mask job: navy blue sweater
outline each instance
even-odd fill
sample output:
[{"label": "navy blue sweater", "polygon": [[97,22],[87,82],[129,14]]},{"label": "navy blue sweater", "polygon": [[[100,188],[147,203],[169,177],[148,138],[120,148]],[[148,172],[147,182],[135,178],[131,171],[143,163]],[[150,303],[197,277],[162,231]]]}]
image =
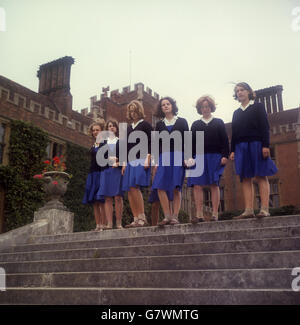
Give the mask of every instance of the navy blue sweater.
[{"label": "navy blue sweater", "polygon": [[90,149],[90,154],[91,160],[89,173],[98,172],[102,171],[104,169],[98,165],[96,159],[97,152],[99,149],[99,147],[96,151],[96,149],[93,145]]},{"label": "navy blue sweater", "polygon": [[214,118],[207,124],[201,120],[198,120],[193,123],[191,129],[192,133],[193,145],[192,153],[193,151],[193,157],[195,157],[196,151],[196,131],[204,131],[204,153],[220,153],[224,157],[228,158],[229,154],[229,144],[228,137],[226,131],[224,122],[220,119]]},{"label": "navy blue sweater", "polygon": [[[115,156],[118,160],[119,158],[119,139],[116,143],[116,151],[114,152],[111,151],[109,145],[108,148],[104,155],[104,159],[108,159],[110,155],[111,156]],[[99,149],[105,145],[107,144],[107,140],[103,140],[105,141],[101,143],[99,147]],[[110,167],[110,166],[108,163],[106,166],[102,166],[101,169],[101,170],[105,170],[105,169]],[[117,167],[120,168],[122,168],[122,166]]]},{"label": "navy blue sweater", "polygon": [[[188,123],[187,122],[184,118],[178,117],[171,131],[172,132],[169,132],[169,131],[163,120],[157,122],[155,129],[155,131],[160,131],[158,132],[167,131],[168,133],[171,133],[174,131],[178,131],[181,133],[182,141],[182,147],[181,149],[183,153],[184,149],[184,131],[189,131]],[[173,152],[174,150],[174,142],[173,138],[171,138],[170,143],[170,152]],[[159,153],[162,153],[162,139],[160,139],[159,144]]]},{"label": "navy blue sweater", "polygon": [[257,102],[250,106],[244,111],[240,108],[234,111],[232,122],[232,131],[231,148],[231,152],[235,152],[235,145],[242,142],[262,141],[262,147],[269,147],[269,125],[265,108],[263,104]]},{"label": "navy blue sweater", "polygon": [[[127,131],[127,141],[131,133],[135,131],[142,131],[147,135],[148,145],[148,154],[151,154],[151,131],[153,130],[151,124],[144,120],[144,121],[141,122],[133,129],[131,125],[128,126]],[[132,148],[135,147],[139,142],[140,144],[140,140],[138,137],[135,143],[131,143],[127,142],[127,152],[128,154]],[[137,159],[145,159],[146,157],[147,156],[141,157],[141,153],[140,151],[137,155]],[[122,146],[123,145],[122,140],[121,138],[120,140],[120,146]]]}]

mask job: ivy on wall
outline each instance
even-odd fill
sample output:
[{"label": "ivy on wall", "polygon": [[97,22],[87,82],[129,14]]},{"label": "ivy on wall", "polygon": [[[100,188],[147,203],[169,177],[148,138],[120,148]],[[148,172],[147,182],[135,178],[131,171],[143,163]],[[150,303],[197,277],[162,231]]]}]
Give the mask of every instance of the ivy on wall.
[{"label": "ivy on wall", "polygon": [[49,140],[47,134],[39,128],[29,123],[18,121],[12,121],[9,148],[9,156],[10,166],[0,166],[0,184],[5,188],[5,206],[4,210],[5,218],[5,232],[24,225],[33,221],[34,212],[44,204],[44,194],[41,188],[41,183],[33,179],[33,175],[42,170],[42,160],[45,155],[45,149]]},{"label": "ivy on wall", "polygon": [[68,185],[67,191],[63,198],[64,204],[70,211],[74,213],[74,232],[83,231],[87,231],[95,228],[95,223],[93,215],[93,210],[91,205],[83,205],[82,201],[84,194],[85,186],[85,182],[88,174],[90,163],[90,159],[89,150],[85,148],[75,145],[68,143],[66,153],[66,164],[67,168],[66,172],[67,172],[73,175]]}]

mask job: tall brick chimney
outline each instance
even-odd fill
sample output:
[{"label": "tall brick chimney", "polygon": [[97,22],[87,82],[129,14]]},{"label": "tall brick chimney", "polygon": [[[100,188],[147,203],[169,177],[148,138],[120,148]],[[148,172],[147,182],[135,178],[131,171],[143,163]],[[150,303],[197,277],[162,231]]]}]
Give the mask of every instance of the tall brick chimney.
[{"label": "tall brick chimney", "polygon": [[73,58],[69,56],[66,56],[57,60],[41,65],[40,66],[36,76],[39,78],[39,93],[43,94],[50,97],[56,105],[63,115],[71,116],[72,108],[72,96],[70,92],[70,82],[71,66],[74,62]]},{"label": "tall brick chimney", "polygon": [[261,89],[255,91],[256,95],[256,101],[264,103],[266,110],[268,114],[273,113],[275,113],[279,111],[283,111],[282,94],[283,89],[282,85],[278,85],[272,87]]}]

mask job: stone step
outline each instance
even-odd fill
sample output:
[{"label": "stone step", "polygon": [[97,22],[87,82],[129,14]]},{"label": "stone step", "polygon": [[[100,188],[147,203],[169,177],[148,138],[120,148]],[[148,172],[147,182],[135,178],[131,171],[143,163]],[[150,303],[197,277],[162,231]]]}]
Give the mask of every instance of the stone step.
[{"label": "stone step", "polygon": [[283,289],[215,289],[158,288],[141,288],[137,289],[123,288],[57,288],[53,289],[37,288],[11,288],[4,292],[0,293],[0,304],[12,304],[65,305],[163,305],[265,305],[300,305],[300,294],[291,290]]},{"label": "stone step", "polygon": [[61,260],[18,262],[1,262],[0,265],[4,269],[7,274],[14,273],[41,273],[64,272],[120,271],[160,270],[182,270],[187,269],[191,270],[208,269],[221,269],[276,268],[293,268],[299,266],[300,256],[300,251],[282,251],[278,252],[254,252],[240,253],[206,254],[180,255],[152,256],[128,257],[97,258],[85,259]]},{"label": "stone step", "polygon": [[175,234],[182,234],[198,232],[219,231],[229,231],[255,228],[274,227],[300,226],[300,215],[292,215],[290,216],[268,217],[260,220],[256,219],[234,220],[230,220],[214,222],[205,222],[194,225],[189,223],[172,226],[158,227],[145,227],[129,229],[113,230],[108,230],[101,232],[84,232],[68,234],[41,236],[32,237],[30,243],[49,243],[58,242],[91,240],[108,239],[115,239],[133,237],[139,237],[168,234],[168,235]]},{"label": "stone step", "polygon": [[270,238],[282,238],[287,237],[300,236],[300,226],[292,226],[288,227],[279,227],[257,228],[239,230],[227,231],[194,232],[183,234],[166,234],[137,237],[128,237],[112,239],[99,239],[80,241],[57,242],[40,244],[27,244],[15,246],[1,252],[23,252],[44,251],[66,249],[79,249],[101,247],[119,247],[145,245],[150,245],[174,243],[183,243],[206,242],[232,240],[244,240]]},{"label": "stone step", "polygon": [[101,288],[110,287],[137,288],[141,287],[148,288],[196,288],[219,289],[232,288],[247,289],[265,289],[269,288],[276,289],[291,289],[291,283],[295,277],[291,275],[293,270],[289,268],[276,269],[255,269],[247,270],[243,269],[201,270],[180,270],[176,271],[172,270],[164,271],[128,271],[106,272],[84,272],[52,273],[8,274],[6,278],[6,285],[7,289],[14,287],[49,287],[53,288],[58,287],[83,287],[87,288],[92,287],[97,287]]},{"label": "stone step", "polygon": [[204,254],[230,253],[245,252],[277,251],[282,250],[286,251],[293,250],[300,250],[300,236],[293,238],[278,238],[272,239],[244,240],[230,241],[191,243],[146,245],[138,246],[112,247],[80,249],[49,251],[21,252],[19,253],[4,253],[0,254],[0,263],[5,262],[37,261],[48,260],[90,259],[95,258],[152,256],[179,255]]}]

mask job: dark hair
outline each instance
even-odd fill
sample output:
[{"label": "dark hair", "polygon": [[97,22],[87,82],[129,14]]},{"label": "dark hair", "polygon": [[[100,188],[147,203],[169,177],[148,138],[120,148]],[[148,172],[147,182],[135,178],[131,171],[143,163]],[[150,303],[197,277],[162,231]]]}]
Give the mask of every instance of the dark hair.
[{"label": "dark hair", "polygon": [[249,91],[249,100],[254,100],[256,96],[255,93],[250,86],[250,85],[245,82],[239,82],[241,83],[237,83],[234,88],[234,94],[233,96],[235,100],[238,100],[236,93],[236,89],[237,87],[241,87],[248,91]]},{"label": "dark hair", "polygon": [[160,118],[164,118],[165,116],[165,115],[162,110],[161,105],[163,100],[168,100],[172,106],[172,111],[173,115],[177,115],[178,113],[178,108],[176,104],[176,102],[173,98],[169,97],[164,97],[160,99],[157,105],[156,111],[154,115]]},{"label": "dark hair", "polygon": [[99,126],[102,132],[103,129],[104,131],[105,124],[105,120],[103,119],[97,119],[97,121],[92,123],[89,127],[88,130],[88,134],[92,136],[93,128],[95,126]]},{"label": "dark hair", "polygon": [[215,102],[213,98],[207,95],[204,95],[199,98],[196,103],[196,107],[198,114],[202,115],[201,108],[201,107],[206,100],[211,110],[211,112],[215,112],[216,108],[216,106]]},{"label": "dark hair", "polygon": [[114,127],[116,127],[117,130],[115,135],[118,137],[119,135],[119,131],[118,122],[115,120],[111,119],[107,121],[105,126],[105,130],[108,130],[108,126],[110,122]]}]

